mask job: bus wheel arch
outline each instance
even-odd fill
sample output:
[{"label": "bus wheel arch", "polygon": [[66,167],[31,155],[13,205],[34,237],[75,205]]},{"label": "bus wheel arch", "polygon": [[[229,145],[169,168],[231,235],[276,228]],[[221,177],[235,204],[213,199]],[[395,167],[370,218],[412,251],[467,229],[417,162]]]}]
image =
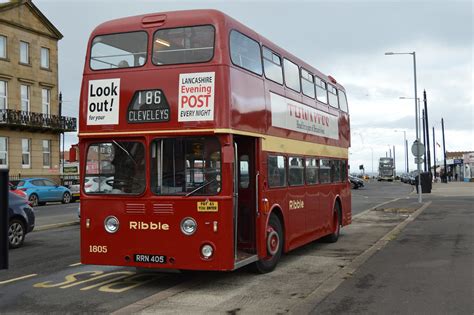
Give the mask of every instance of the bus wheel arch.
[{"label": "bus wheel arch", "polygon": [[330,234],[325,237],[324,240],[329,243],[333,243],[337,242],[340,235],[340,231],[342,226],[343,217],[342,219],[342,203],[339,196],[337,196],[334,202],[333,210],[333,214],[331,226],[333,227],[333,229]]},{"label": "bus wheel arch", "polygon": [[281,256],[284,251],[284,225],[283,216],[281,210],[277,206],[269,213],[265,228],[265,252],[268,254],[264,257],[263,257],[253,264],[254,271],[261,274],[270,272],[274,270],[279,261]]}]

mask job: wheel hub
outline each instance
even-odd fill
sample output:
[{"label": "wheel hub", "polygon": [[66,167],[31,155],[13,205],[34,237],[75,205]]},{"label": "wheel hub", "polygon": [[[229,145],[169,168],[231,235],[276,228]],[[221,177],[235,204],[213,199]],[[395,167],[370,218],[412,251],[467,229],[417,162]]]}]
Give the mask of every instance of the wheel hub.
[{"label": "wheel hub", "polygon": [[278,233],[271,227],[269,227],[267,231],[268,232],[267,239],[267,249],[268,253],[272,256],[276,254],[278,251],[279,246],[279,242],[280,242]]},{"label": "wheel hub", "polygon": [[16,245],[19,243],[23,235],[23,232],[21,226],[17,223],[15,223],[11,225],[9,231],[9,239],[11,244]]}]

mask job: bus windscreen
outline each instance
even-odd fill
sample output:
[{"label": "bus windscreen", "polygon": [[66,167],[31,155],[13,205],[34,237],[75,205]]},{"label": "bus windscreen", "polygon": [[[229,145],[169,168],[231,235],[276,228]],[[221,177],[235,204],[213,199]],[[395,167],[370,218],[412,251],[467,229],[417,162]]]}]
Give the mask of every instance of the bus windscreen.
[{"label": "bus windscreen", "polygon": [[133,32],[96,36],[93,41],[91,47],[90,66],[92,70],[103,70],[134,67],[139,67],[145,64],[147,57],[147,33],[142,31],[137,32]]},{"label": "bus windscreen", "polygon": [[191,63],[206,62],[212,59],[214,51],[214,27],[207,25],[202,26],[184,27],[177,28],[157,30],[153,40],[153,63],[157,65],[182,64]]},{"label": "bus windscreen", "polygon": [[204,137],[190,138],[180,137],[178,138],[157,139],[153,142],[151,148],[151,184],[152,192],[158,195],[215,195],[219,193],[221,188],[221,168],[220,145],[217,137]]}]

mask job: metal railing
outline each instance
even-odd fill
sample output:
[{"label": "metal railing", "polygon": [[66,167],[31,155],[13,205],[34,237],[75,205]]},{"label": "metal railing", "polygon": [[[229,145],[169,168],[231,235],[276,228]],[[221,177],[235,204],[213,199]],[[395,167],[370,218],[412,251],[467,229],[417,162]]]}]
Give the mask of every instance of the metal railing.
[{"label": "metal railing", "polygon": [[77,119],[72,117],[59,116],[53,115],[48,115],[41,113],[7,109],[0,109],[0,126],[5,125],[14,127],[18,127],[26,129],[43,129],[61,132],[70,132],[77,131]]}]

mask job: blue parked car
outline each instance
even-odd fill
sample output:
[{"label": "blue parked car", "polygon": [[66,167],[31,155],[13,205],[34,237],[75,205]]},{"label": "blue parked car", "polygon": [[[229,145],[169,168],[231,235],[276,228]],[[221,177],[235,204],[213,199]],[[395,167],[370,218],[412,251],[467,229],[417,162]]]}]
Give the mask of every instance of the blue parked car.
[{"label": "blue parked car", "polygon": [[67,187],[61,186],[57,184],[51,180],[46,178],[26,178],[20,180],[17,186],[17,189],[27,192],[27,197],[29,201],[32,206],[44,205],[46,202],[55,201],[60,201],[65,204],[71,202],[71,192]]}]

